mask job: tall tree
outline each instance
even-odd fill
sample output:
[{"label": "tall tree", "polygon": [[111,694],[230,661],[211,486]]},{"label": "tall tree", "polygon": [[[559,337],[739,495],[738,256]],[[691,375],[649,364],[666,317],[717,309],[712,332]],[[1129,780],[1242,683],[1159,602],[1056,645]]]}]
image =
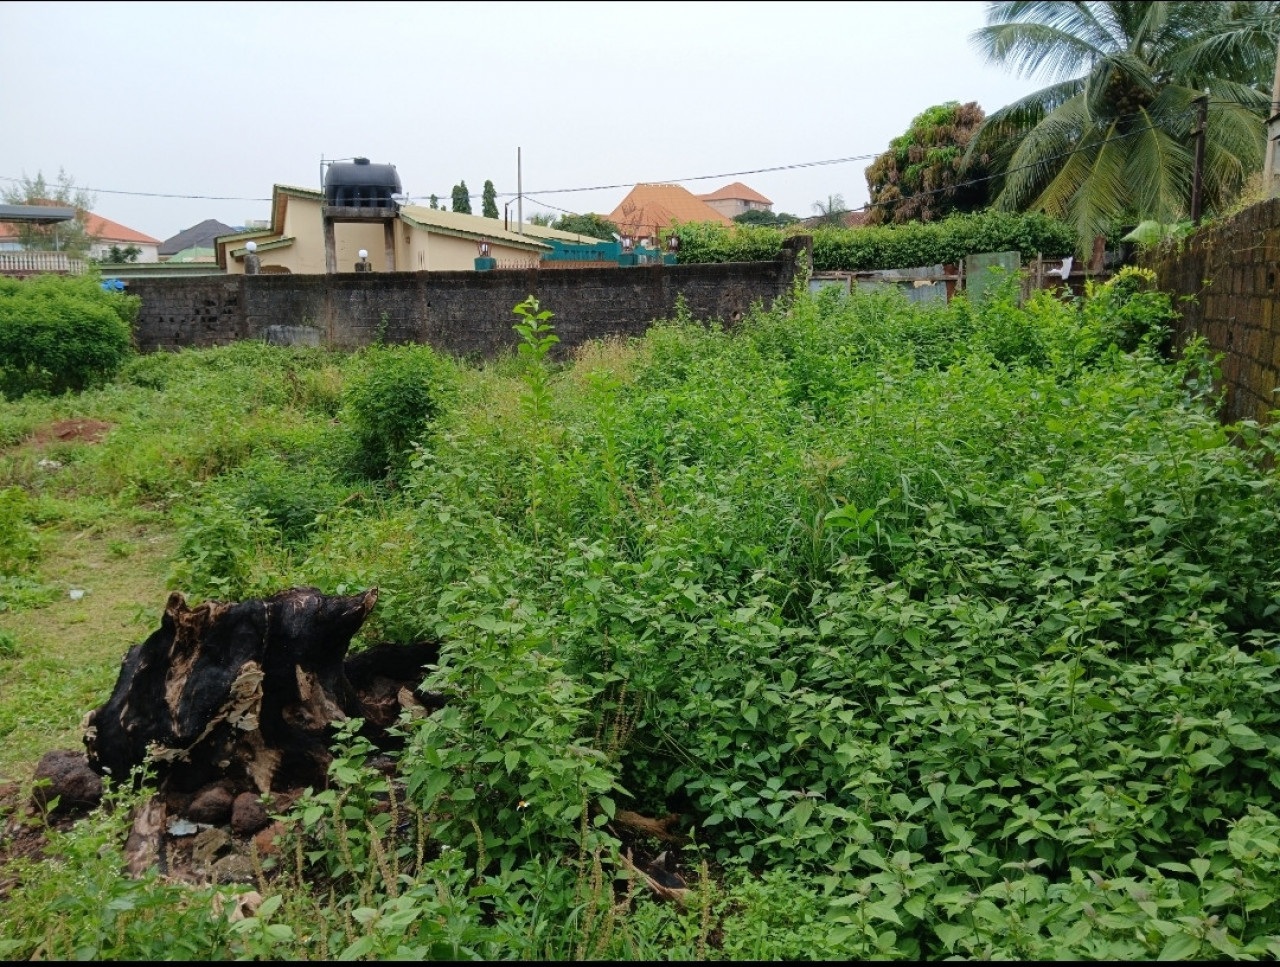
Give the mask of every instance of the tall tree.
[{"label": "tall tree", "polygon": [[849,210],[841,193],[830,195],[825,202],[820,200],[815,202],[812,207],[817,214],[817,225],[827,225],[839,227],[843,224],[843,215]]},{"label": "tall tree", "polygon": [[990,115],[968,151],[988,151],[1001,177],[995,205],[1006,210],[1040,210],[1072,222],[1085,249],[1093,237],[1131,219],[1175,223],[1189,211],[1193,174],[1193,144],[1198,121],[1195,100],[1207,91],[1208,103],[1203,198],[1206,211],[1229,203],[1263,159],[1265,116],[1280,27],[1280,2],[1181,2],[1006,0],[988,5],[988,24],[972,37],[988,58],[1026,76],[1043,75],[1053,83]]},{"label": "tall tree", "polygon": [[471,214],[472,212],[469,193],[464,179],[459,184],[454,186],[452,190],[452,211]]},{"label": "tall tree", "polygon": [[499,215],[496,199],[496,190],[491,180],[486,180],[483,187],[482,200],[482,213],[483,217],[497,219]]},{"label": "tall tree", "polygon": [[928,109],[914,118],[907,132],[890,142],[890,147],[865,170],[871,204],[867,224],[897,223],[936,220],[958,211],[976,211],[987,204],[987,184],[978,180],[987,174],[984,157],[979,155],[966,162],[967,147],[986,116],[976,102],[962,104],[952,101]]},{"label": "tall tree", "polygon": [[72,220],[51,225],[17,224],[18,239],[24,249],[40,251],[62,251],[73,257],[84,257],[97,239],[88,230],[88,216],[96,202],[94,196],[82,188],[76,187],[73,178],[60,168],[56,183],[48,183],[40,171],[33,180],[25,175],[17,185],[0,193],[5,203],[12,205],[50,205],[72,208],[76,213]]},{"label": "tall tree", "polygon": [[437,195],[431,194],[429,198],[429,205],[430,209],[435,210],[439,210],[439,200]]},{"label": "tall tree", "polygon": [[799,217],[783,212],[776,212],[760,209],[753,209],[734,216],[732,220],[736,223],[746,225],[772,227],[784,227],[800,221]]},{"label": "tall tree", "polygon": [[620,232],[617,224],[597,214],[589,213],[576,215],[568,214],[564,215],[552,226],[559,230],[596,238],[606,241],[612,241]]}]

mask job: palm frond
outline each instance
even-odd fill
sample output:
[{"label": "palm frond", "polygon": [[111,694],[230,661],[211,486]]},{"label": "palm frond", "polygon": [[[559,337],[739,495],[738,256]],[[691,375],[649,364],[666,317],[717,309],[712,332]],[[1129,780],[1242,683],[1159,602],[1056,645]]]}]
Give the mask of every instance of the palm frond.
[{"label": "palm frond", "polygon": [[1193,162],[1192,153],[1185,144],[1172,137],[1152,119],[1148,126],[1137,129],[1127,145],[1123,176],[1129,198],[1129,207],[1141,218],[1151,218],[1163,223],[1175,222],[1189,210]]},{"label": "palm frond", "polygon": [[1124,177],[1125,162],[1129,149],[1128,138],[1121,137],[1117,140],[1117,129],[1113,126],[1097,131],[1101,137],[1086,150],[1068,160],[1068,167],[1076,168],[1075,159],[1081,159],[1078,167],[1083,169],[1083,175],[1072,172],[1072,179],[1080,182],[1066,203],[1068,220],[1075,225],[1083,254],[1090,248],[1094,237],[1107,232],[1115,218],[1128,207],[1129,193]]},{"label": "palm frond", "polygon": [[1083,97],[1077,97],[1046,116],[1022,138],[1009,158],[1006,169],[1007,173],[997,199],[998,206],[1005,208],[1019,208],[1043,190],[1042,186],[1051,179],[1054,171],[1062,166],[1064,157],[1078,148],[1089,129],[1089,125]]},{"label": "palm frond", "polygon": [[1097,0],[1006,0],[988,4],[988,24],[1025,23],[1039,23],[1065,32],[1101,52],[1116,48],[1116,37],[1109,15],[1109,8],[1114,4]]},{"label": "palm frond", "polygon": [[972,41],[989,61],[1009,67],[1016,75],[1027,77],[1041,75],[1052,78],[1073,74],[1087,68],[1105,53],[1066,31],[1042,24],[1016,23],[982,27],[971,36]]},{"label": "palm frond", "polygon": [[1277,44],[1280,40],[1280,4],[1251,4],[1249,13],[1234,17],[1225,16],[1231,4],[1211,3],[1196,5],[1203,8],[1215,8],[1219,16],[1202,26],[1196,35],[1170,54],[1165,66],[1171,75],[1184,78],[1194,86],[1200,86],[1211,78],[1228,79],[1251,85],[1269,85],[1275,65]]}]

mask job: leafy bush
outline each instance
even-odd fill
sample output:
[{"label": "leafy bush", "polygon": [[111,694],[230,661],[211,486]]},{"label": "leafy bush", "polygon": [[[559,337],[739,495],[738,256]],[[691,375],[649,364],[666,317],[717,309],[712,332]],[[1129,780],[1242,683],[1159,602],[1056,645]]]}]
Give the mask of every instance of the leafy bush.
[{"label": "leafy bush", "polygon": [[411,444],[424,442],[433,424],[443,411],[453,377],[452,366],[429,346],[401,346],[397,347],[373,347],[364,353],[360,370],[350,377],[343,391],[340,418],[347,427],[353,447],[351,460],[354,472],[371,479],[376,479],[406,467]]},{"label": "leafy bush", "polygon": [[1133,351],[1146,339],[1158,348],[1167,349],[1172,335],[1172,326],[1177,317],[1168,294],[1155,289],[1155,272],[1127,265],[1103,285],[1090,284],[1084,319],[1085,325],[1093,331],[1101,346],[1113,343],[1123,351]]},{"label": "leafy bush", "polygon": [[141,302],[135,297],[103,290],[94,276],[39,275],[24,280],[0,279],[0,391],[11,397],[34,391],[56,393],[81,389],[102,382],[116,372],[132,352],[132,328]]},{"label": "leafy bush", "polygon": [[225,497],[215,496],[195,504],[183,513],[180,525],[180,542],[177,562],[168,584],[193,596],[234,600],[273,590],[264,586],[260,565],[265,549],[278,543],[278,534],[271,519],[261,507],[254,506],[247,509]]},{"label": "leafy bush", "polygon": [[225,501],[227,506],[237,508],[246,518],[256,513],[268,519],[286,544],[298,546],[304,543],[321,515],[331,511],[350,495],[350,490],[334,482],[323,467],[295,464],[268,453],[252,458],[242,465],[212,481],[206,492],[216,501]]},{"label": "leafy bush", "polygon": [[[1016,250],[1026,259],[1067,254],[1074,250],[1076,238],[1072,227],[1039,213],[1017,214],[989,210],[971,214],[957,214],[937,222],[854,228],[820,228],[814,231],[814,266],[817,271],[864,271],[915,267],[939,264],[957,264],[970,254]],[[776,229],[741,226],[726,227],[709,223],[679,226],[681,263],[755,261],[778,256],[785,233]]]}]

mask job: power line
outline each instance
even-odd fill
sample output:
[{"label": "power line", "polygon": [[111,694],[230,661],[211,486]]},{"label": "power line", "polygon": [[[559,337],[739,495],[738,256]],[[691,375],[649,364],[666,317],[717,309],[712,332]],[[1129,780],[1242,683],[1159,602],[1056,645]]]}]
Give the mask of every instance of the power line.
[{"label": "power line", "polygon": [[861,210],[892,205],[910,199],[929,196],[958,189],[1004,177],[1017,172],[1042,167],[1049,162],[1066,158],[1079,153],[1093,149],[1102,145],[1155,130],[1159,130],[1154,124],[1149,126],[1100,140],[1092,141],[1087,144],[1059,154],[1042,158],[1033,163],[1003,170],[999,172],[941,188],[918,192],[900,198],[882,202],[870,202]]},{"label": "power line", "polygon": [[[81,191],[97,194],[108,194],[141,197],[167,198],[189,200],[241,201],[260,202],[270,202],[272,198],[263,198],[196,195],[165,193],[141,192],[77,186],[69,186]],[[0,180],[15,183],[21,183],[28,179],[17,178],[6,176],[0,176]]]},{"label": "power line", "polygon": [[[681,183],[739,177],[750,175],[837,165],[877,159],[883,152],[772,166],[746,170],[638,182],[539,190],[531,192],[523,192],[523,196],[576,193],[632,188],[637,184],[648,185]],[[269,202],[271,197],[216,196],[192,194],[147,192],[75,186],[79,190],[97,194],[188,200],[217,201]],[[914,193],[910,198],[966,186],[1024,169],[1010,169],[999,174],[928,192]],[[28,179],[0,175],[0,182],[21,183]],[[1170,120],[1192,113],[1188,111],[1162,116],[1160,120]],[[1120,121],[1135,117],[1146,116],[1146,112],[1136,112],[1113,120]],[[1004,139],[991,146],[1023,140],[1025,135]],[[542,201],[537,201],[541,205],[571,214],[577,214]],[[1152,126],[1107,140],[1113,140],[1156,128]],[[519,192],[497,192],[498,197],[515,198]],[[1238,105],[1233,101],[1211,101],[1220,105]],[[1068,156],[1075,151],[1045,159],[1046,161]],[[469,199],[482,197],[482,193],[468,194]],[[421,200],[424,196],[414,194],[413,199]]]}]

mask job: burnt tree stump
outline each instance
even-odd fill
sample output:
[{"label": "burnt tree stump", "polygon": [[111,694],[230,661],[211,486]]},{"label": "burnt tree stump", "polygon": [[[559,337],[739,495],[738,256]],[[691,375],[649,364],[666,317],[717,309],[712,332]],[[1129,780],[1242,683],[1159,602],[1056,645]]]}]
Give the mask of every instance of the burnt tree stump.
[{"label": "burnt tree stump", "polygon": [[[267,598],[234,603],[207,601],[191,609],[181,593],[170,594],[159,629],[127,653],[111,698],[86,717],[84,740],[91,769],[122,783],[136,766],[151,761],[162,790],[188,794],[220,781],[235,790],[255,789],[259,793],[326,784],[332,724],[351,718],[364,718],[375,740],[407,705],[433,705],[419,688],[424,665],[437,660],[435,643],[385,644],[347,659],[350,643],[377,601],[377,588],[349,596],[328,596],[313,588],[293,588]],[[387,708],[388,682],[394,682],[395,709]]]}]

